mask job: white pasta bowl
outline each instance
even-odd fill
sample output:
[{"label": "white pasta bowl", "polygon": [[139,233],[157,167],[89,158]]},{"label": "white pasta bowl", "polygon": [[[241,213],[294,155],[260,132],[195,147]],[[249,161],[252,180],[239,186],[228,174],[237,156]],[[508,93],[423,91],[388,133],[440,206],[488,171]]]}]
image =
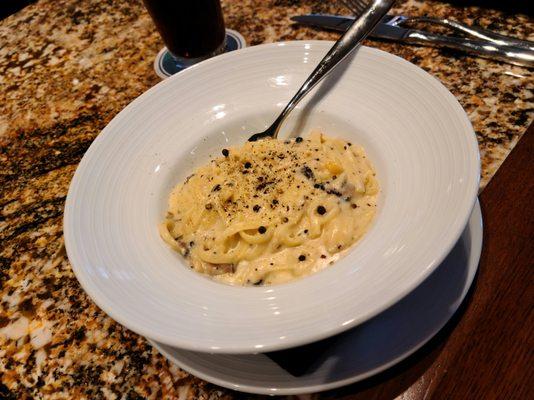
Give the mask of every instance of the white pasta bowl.
[{"label": "white pasta bowl", "polygon": [[272,44],[253,47],[216,57],[163,81],[132,102],[109,123],[84,155],[70,186],[65,210],[64,231],[68,255],[78,280],[96,304],[116,320],[137,333],[168,345],[192,350],[219,353],[246,353],[270,351],[300,345],[331,336],[365,321],[402,298],[424,280],[446,256],[462,232],[475,202],[479,177],[479,157],[476,137],[465,113],[453,95],[426,72],[400,58],[375,49],[363,47],[310,95],[284,125],[281,137],[292,131],[307,134],[312,128],[362,145],[374,164],[381,187],[378,214],[369,232],[344,258],[317,274],[283,285],[260,287],[235,287],[217,283],[191,270],[183,259],[158,237],[158,224],[165,216],[167,197],[172,187],[226,146],[244,142],[252,134],[268,126],[333,43],[308,41]]}]

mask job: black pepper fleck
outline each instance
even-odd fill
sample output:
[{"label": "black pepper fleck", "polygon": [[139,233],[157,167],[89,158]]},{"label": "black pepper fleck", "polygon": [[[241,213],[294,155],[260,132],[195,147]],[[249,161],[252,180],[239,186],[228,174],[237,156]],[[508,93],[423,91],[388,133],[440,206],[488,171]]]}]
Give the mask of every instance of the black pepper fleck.
[{"label": "black pepper fleck", "polygon": [[229,153],[229,150],[227,149],[223,149],[222,152],[223,156],[228,157]]},{"label": "black pepper fleck", "polygon": [[334,189],[329,189],[325,191],[329,194],[332,194],[338,197],[341,197],[342,195],[342,193]]},{"label": "black pepper fleck", "polygon": [[326,212],[326,208],[323,206],[321,205],[317,207],[317,213],[321,215],[324,215]]},{"label": "black pepper fleck", "polygon": [[261,226],[258,228],[258,232],[261,234],[263,234],[267,231],[266,230],[265,226]]},{"label": "black pepper fleck", "polygon": [[314,174],[311,168],[307,166],[303,166],[301,170],[305,177],[309,179],[314,179]]},{"label": "black pepper fleck", "polygon": [[303,261],[305,261],[306,257],[305,255],[300,255],[298,258],[298,260],[302,262]]}]

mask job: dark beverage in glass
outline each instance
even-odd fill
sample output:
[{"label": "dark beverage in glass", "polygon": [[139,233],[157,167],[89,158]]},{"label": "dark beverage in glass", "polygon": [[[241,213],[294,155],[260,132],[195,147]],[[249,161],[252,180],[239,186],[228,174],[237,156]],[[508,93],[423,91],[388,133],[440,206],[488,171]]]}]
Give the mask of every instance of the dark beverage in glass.
[{"label": "dark beverage in glass", "polygon": [[187,66],[220,53],[224,50],[225,42],[225,29],[220,0],[143,0],[145,5],[155,24],[167,48],[179,64]]}]

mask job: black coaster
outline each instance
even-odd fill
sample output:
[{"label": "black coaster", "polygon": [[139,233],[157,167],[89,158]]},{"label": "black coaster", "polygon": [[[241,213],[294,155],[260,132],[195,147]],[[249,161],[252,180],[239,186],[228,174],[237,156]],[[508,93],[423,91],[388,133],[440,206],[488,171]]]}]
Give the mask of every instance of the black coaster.
[{"label": "black coaster", "polygon": [[[154,68],[157,75],[163,79],[183,70],[185,67],[178,65],[165,46],[158,54],[154,62]],[[230,29],[226,29],[226,43],[224,52],[228,52],[246,47],[246,42],[242,35],[238,32]]]}]

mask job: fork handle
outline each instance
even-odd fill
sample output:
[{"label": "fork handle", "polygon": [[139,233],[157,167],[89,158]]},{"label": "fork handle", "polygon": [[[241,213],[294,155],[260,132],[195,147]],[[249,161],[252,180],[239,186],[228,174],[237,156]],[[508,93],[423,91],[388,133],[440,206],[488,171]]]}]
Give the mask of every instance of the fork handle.
[{"label": "fork handle", "polygon": [[512,64],[531,68],[534,67],[534,51],[531,51],[516,47],[494,45],[492,44],[477,40],[472,40],[464,38],[440,35],[414,30],[409,30],[407,34],[401,41],[429,46],[453,49],[477,55],[486,58],[501,61]]},{"label": "fork handle", "polygon": [[534,42],[527,40],[523,40],[499,34],[495,32],[476,26],[470,26],[453,20],[427,17],[408,17],[406,21],[413,22],[421,22],[440,25],[454,29],[456,31],[461,32],[481,40],[486,40],[497,45],[504,46],[516,47],[531,51],[534,51]]}]

